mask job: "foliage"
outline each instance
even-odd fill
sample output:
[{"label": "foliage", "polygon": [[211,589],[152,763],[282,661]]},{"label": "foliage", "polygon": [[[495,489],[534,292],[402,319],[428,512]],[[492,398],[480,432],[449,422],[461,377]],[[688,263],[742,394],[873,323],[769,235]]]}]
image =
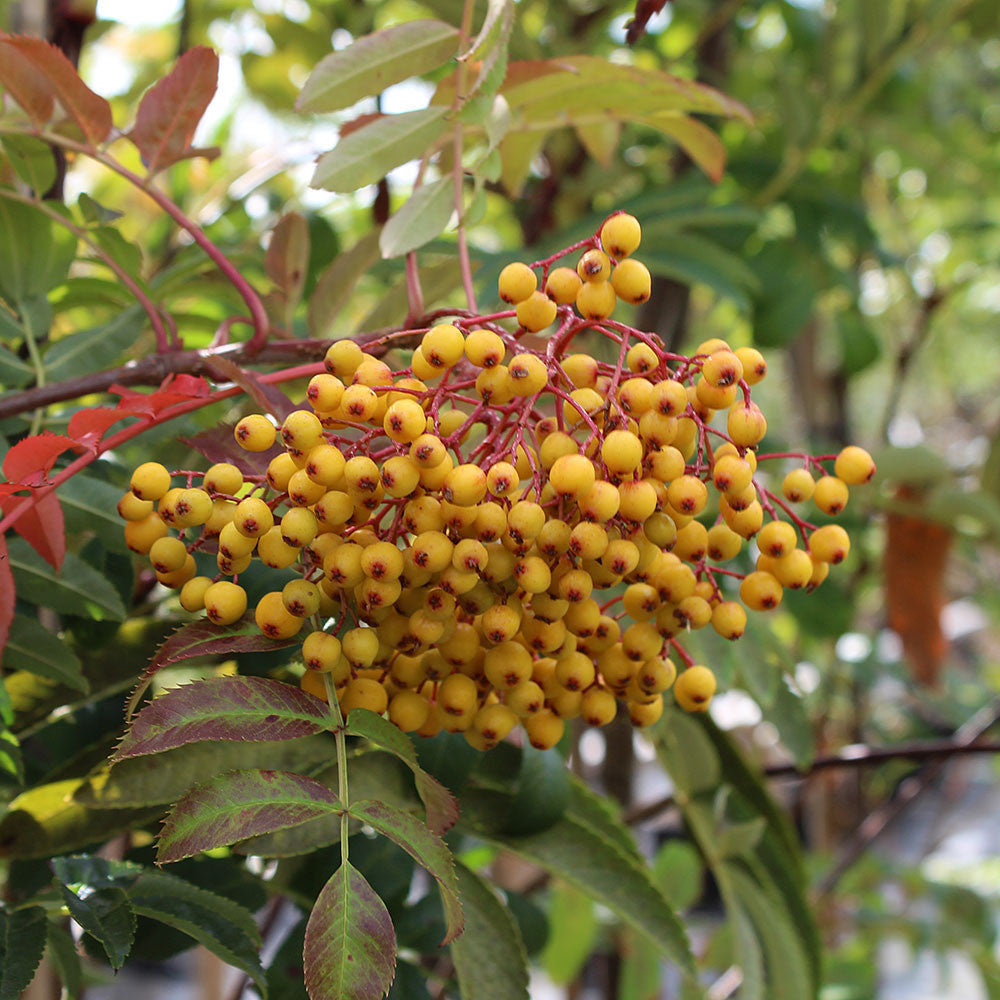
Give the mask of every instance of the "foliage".
[{"label": "foliage", "polygon": [[[0,128],[0,432],[6,441],[0,543],[0,778],[6,803],[0,834],[8,887],[0,914],[0,997],[19,995],[46,952],[71,997],[99,965],[176,952],[197,939],[271,995],[381,996],[393,977],[386,956],[402,950],[392,994],[526,997],[529,962],[541,952],[529,899],[545,899],[554,928],[542,960],[555,979],[572,980],[586,956],[558,933],[571,915],[584,941],[623,954],[622,995],[651,996],[662,976],[661,955],[690,992],[736,964],[745,996],[817,996],[824,979],[797,838],[744,754],[711,725],[671,711],[653,734],[695,852],[669,842],[650,867],[615,808],[530,750],[503,745],[474,761],[446,735],[419,746],[358,710],[345,723],[293,685],[300,668],[248,623],[168,632],[185,616],[125,550],[113,506],[127,486],[127,468],[153,456],[176,468],[234,457],[230,426],[250,402],[280,418],[305,378],[318,371],[329,338],[408,329],[461,293],[489,297],[509,252],[486,249],[524,241],[538,258],[593,232],[612,206],[640,215],[656,294],[642,319],[677,348],[687,329],[653,313],[659,293],[691,287],[691,334],[788,349],[805,418],[774,421],[775,450],[839,447],[853,419],[873,445],[901,414],[949,413],[925,428],[931,449],[880,450],[879,507],[916,520],[916,545],[891,544],[897,588],[888,598],[912,609],[907,583],[928,602],[912,624],[893,619],[911,649],[944,641],[924,634],[946,595],[917,586],[925,524],[945,525],[940,559],[960,560],[998,536],[997,482],[970,450],[954,472],[940,459],[958,418],[986,424],[996,343],[983,302],[993,269],[962,270],[959,262],[989,258],[991,227],[978,221],[991,176],[986,101],[977,77],[988,4],[897,2],[883,19],[845,0],[828,17],[797,3],[754,4],[729,31],[730,65],[706,65],[713,5],[678,1],[623,60],[612,11],[522,3],[392,5],[310,5],[302,23],[226,1],[191,5],[190,38],[207,39],[216,19],[245,15],[270,41],[239,52],[247,92],[282,121],[282,139],[308,130],[326,137],[331,113],[340,133],[317,151],[314,185],[347,196],[318,212],[287,175],[270,179],[263,211],[250,214],[230,118],[212,135],[228,153],[194,145],[216,87],[216,53],[196,44],[156,83],[175,37],[159,30],[129,90],[108,102],[88,88],[57,49],[32,38],[0,39],[0,81],[6,101]],[[852,691],[872,697],[878,677],[908,683],[907,673],[877,650],[857,668],[835,658],[831,642],[862,613],[862,631],[880,624],[870,560],[880,534],[858,511],[862,556],[852,559],[855,586],[829,589],[821,614],[793,601],[774,631],[752,628],[740,654],[709,648],[725,684],[747,690],[800,767],[857,723],[874,740],[924,734],[928,709],[951,730],[977,705],[960,675],[944,674],[945,696],[917,697],[917,721],[858,717]],[[867,900],[865,933],[841,943],[824,981],[841,984],[874,962],[871,942],[890,931],[937,943],[955,912],[969,921],[943,943],[973,948],[987,982],[997,979],[979,898],[912,877],[905,889],[937,908],[924,929],[878,907],[882,887],[899,873],[867,868],[847,887]],[[270,896],[303,916],[267,970],[254,913]],[[485,863],[509,852],[548,874],[554,887],[519,898]],[[707,871],[725,912],[709,948],[688,946]],[[424,105],[389,111],[366,100],[412,78]],[[945,324],[963,329],[963,351],[919,351]],[[241,861],[246,854],[277,858],[277,875],[265,882]],[[71,154],[69,197],[58,198],[56,149]],[[823,682],[802,698],[800,661],[820,664]],[[330,761],[337,746],[350,755],[350,797]],[[123,859],[106,862],[95,849],[127,833]],[[147,844],[159,830],[158,861],[185,859],[161,873]],[[353,963],[352,943],[371,954],[365,975]],[[270,584],[250,574],[240,581],[259,596]],[[329,53],[334,27],[355,40]],[[68,919],[85,933],[80,951],[67,933]],[[121,705],[136,711],[123,740]],[[931,198],[910,197],[922,174]],[[951,403],[961,378],[964,413]],[[382,192],[369,212],[366,185]],[[691,82],[697,72],[726,92]]]}]

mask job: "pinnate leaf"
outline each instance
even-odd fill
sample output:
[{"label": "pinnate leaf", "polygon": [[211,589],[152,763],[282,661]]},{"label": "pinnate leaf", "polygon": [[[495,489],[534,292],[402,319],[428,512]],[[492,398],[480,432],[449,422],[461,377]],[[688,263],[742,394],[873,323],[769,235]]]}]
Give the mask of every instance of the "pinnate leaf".
[{"label": "pinnate leaf", "polygon": [[159,752],[202,740],[218,740],[256,742],[293,739],[318,733],[328,728],[332,719],[324,702],[292,685],[264,678],[239,676],[210,678],[170,690],[147,705],[135,718],[112,758],[116,761]]},{"label": "pinnate leaf", "polygon": [[121,968],[130,951],[135,932],[135,915],[124,890],[113,887],[90,891],[81,896],[71,888],[63,885],[62,894],[73,920],[82,928],[101,943],[113,969]]},{"label": "pinnate leaf", "polygon": [[154,417],[163,410],[175,405],[195,399],[208,397],[211,390],[209,383],[203,378],[184,374],[168,376],[154,393],[142,393],[118,384],[109,387],[109,391],[121,397],[117,409],[130,414]]},{"label": "pinnate leaf", "polygon": [[260,933],[251,913],[243,907],[220,895],[198,887],[170,874],[146,870],[129,890],[129,898],[136,914],[154,919],[187,934],[229,964],[241,970],[251,977],[266,1000],[266,979],[259,960]]},{"label": "pinnate leaf", "polygon": [[65,435],[44,431],[42,433],[26,437],[12,446],[4,457],[2,465],[3,472],[9,482],[30,486],[40,486],[46,481],[48,473],[59,456],[68,449],[75,447],[75,442]]},{"label": "pinnate leaf", "polygon": [[366,709],[356,709],[351,712],[347,721],[348,734],[364,737],[376,746],[393,754],[403,761],[413,772],[418,793],[426,808],[428,828],[435,834],[441,835],[454,825],[458,817],[458,805],[451,793],[437,780],[420,767],[412,742],[408,736],[382,717]]},{"label": "pinnate leaf", "polygon": [[346,303],[358,281],[378,259],[379,234],[373,232],[365,235],[348,250],[337,256],[319,277],[309,300],[307,316],[307,324],[311,337],[322,338],[329,336],[342,306]]},{"label": "pinnate leaf", "polygon": [[384,29],[363,37],[344,48],[328,55],[319,62],[306,82],[296,102],[296,109],[302,112],[328,112],[347,108],[362,98],[378,94],[391,85],[438,68],[456,53],[459,33],[450,25],[431,19],[418,19]]},{"label": "pinnate leaf", "polygon": [[380,1000],[388,990],[394,977],[396,950],[396,936],[388,910],[362,874],[348,862],[344,862],[322,889],[307,923],[304,950],[305,984],[311,1000]]},{"label": "pinnate leaf", "polygon": [[6,44],[13,47],[31,64],[34,75],[41,75],[53,96],[57,99],[70,118],[75,122],[89,143],[95,145],[105,140],[112,129],[112,115],[109,103],[87,87],[66,55],[56,46],[39,38],[22,36],[15,36],[5,39]]},{"label": "pinnate leaf", "polygon": [[66,550],[66,538],[63,511],[58,498],[54,492],[42,494],[38,499],[21,498],[9,501],[2,505],[5,513],[13,513],[19,508],[25,508],[13,525],[14,530],[31,545],[33,549],[57,571],[60,569]]},{"label": "pinnate leaf", "polygon": [[46,928],[47,922],[44,909],[38,905],[10,911],[0,908],[0,1000],[16,1000],[31,982],[43,956],[46,940]]},{"label": "pinnate leaf", "polygon": [[310,186],[347,194],[378,181],[394,168],[423,155],[446,130],[448,108],[433,107],[404,113],[384,116],[341,138],[333,150],[321,155]]},{"label": "pinnate leaf", "polygon": [[288,771],[258,770],[237,770],[219,775],[202,784],[184,796],[171,811],[160,833],[157,854],[158,863],[174,862],[212,848],[232,845],[238,841],[292,827],[341,810],[341,805],[332,790],[316,780]]},{"label": "pinnate leaf", "polygon": [[124,553],[128,551],[122,528],[122,521],[117,512],[116,506],[121,495],[121,489],[104,480],[90,475],[76,474],[60,487],[58,496],[65,516],[66,527],[71,532],[93,532],[108,550]]},{"label": "pinnate leaf", "polygon": [[387,222],[380,235],[379,245],[384,258],[398,257],[417,249],[439,236],[446,227],[454,211],[453,178],[446,176],[435,182],[418,188]]},{"label": "pinnate leaf", "polygon": [[70,419],[66,435],[79,445],[90,449],[102,438],[109,427],[125,418],[127,414],[105,407],[90,408],[78,410]]},{"label": "pinnate leaf", "polygon": [[218,57],[211,48],[196,45],[183,54],[169,74],[152,87],[145,95],[140,104],[131,137],[140,151],[149,173],[153,174],[187,156],[192,150],[191,146],[195,131],[216,90],[219,64]]},{"label": "pinnate leaf", "polygon": [[412,815],[380,801],[368,800],[351,803],[349,811],[351,816],[364,822],[396,843],[405,850],[434,877],[439,886],[447,924],[447,934],[441,944],[448,944],[461,934],[464,923],[462,907],[459,897],[452,855],[442,839]]},{"label": "pinnate leaf", "polygon": [[488,884],[460,862],[456,866],[458,883],[466,914],[465,932],[450,947],[462,996],[482,1000],[528,1000],[528,974],[525,950],[515,921]]}]

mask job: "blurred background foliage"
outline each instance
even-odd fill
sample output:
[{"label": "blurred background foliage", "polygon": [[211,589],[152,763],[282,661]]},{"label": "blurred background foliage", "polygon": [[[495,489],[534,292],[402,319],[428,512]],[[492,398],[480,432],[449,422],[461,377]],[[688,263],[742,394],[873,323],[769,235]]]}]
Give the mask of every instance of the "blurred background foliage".
[{"label": "blurred background foliage", "polygon": [[[765,348],[772,368],[758,399],[769,418],[769,450],[828,452],[851,440],[872,450],[880,476],[844,521],[856,542],[848,566],[812,600],[792,599],[735,647],[697,635],[691,644],[721,675],[715,717],[762,765],[803,767],[846,746],[904,744],[952,735],[972,718],[981,734],[1000,718],[1000,335],[1000,86],[1000,18],[993,0],[675,0],[654,16],[633,48],[624,44],[629,7],[599,0],[519,0],[510,48],[511,59],[540,59],[588,52],[706,82],[747,105],[753,121],[713,119],[726,150],[725,175],[715,184],[659,133],[633,124],[553,132],[534,152],[523,188],[491,182],[470,239],[481,303],[494,301],[496,272],[509,259],[534,259],[592,230],[608,211],[623,207],[643,220],[643,259],[655,276],[653,298],[631,318],[679,349],[713,336]],[[458,0],[163,0],[155,5],[103,0],[82,49],[81,73],[125,121],[142,92],[191,44],[212,44],[222,59],[221,87],[197,138],[225,152],[169,170],[161,182],[255,282],[265,283],[262,248],[281,214],[296,209],[307,217],[311,242],[306,300],[329,263],[363,239],[413,187],[413,163],[352,196],[309,189],[314,157],[334,145],[339,125],[377,108],[374,98],[333,116],[300,116],[291,107],[311,68],[330,50],[375,29],[423,15],[458,23]],[[943,850],[942,810],[974,800],[994,824],[1000,805],[993,762],[929,764],[917,754],[874,766],[824,769],[776,784],[804,840],[821,935],[829,949],[824,999],[943,996],[958,975],[963,997],[1000,995],[995,948],[1000,840],[983,834],[959,861]],[[123,213],[116,226],[143,259],[143,273],[174,312],[189,346],[206,346],[223,318],[240,308],[232,290],[135,191],[88,163],[68,171],[66,201],[86,195]],[[552,981],[637,1000],[658,995],[656,965],[607,917],[559,886],[546,895],[550,934],[536,956]],[[119,722],[108,711],[164,630],[162,597],[147,587],[126,627],[67,616],[62,624],[93,688],[110,697],[79,716],[95,744]],[[733,945],[713,920],[719,889],[682,838],[690,822],[664,806],[639,823],[644,847],[657,846],[678,905],[703,918],[711,965],[727,968]],[[577,769],[632,810],[669,793],[646,746],[626,731],[588,734],[577,756]],[[376,261],[331,313],[310,319],[304,306],[292,316],[291,335],[346,335],[403,320],[402,261]],[[113,281],[82,268],[56,294],[53,337],[124,301]],[[163,427],[99,465],[114,485],[155,447],[161,460],[180,464],[188,452],[173,440],[221,418],[212,411]],[[80,523],[76,554],[109,577],[126,604],[138,591],[112,532]],[[420,252],[428,305],[461,302],[453,242],[447,234]],[[6,681],[16,712],[29,724],[69,696],[50,682],[16,671]],[[382,111],[424,107],[434,83],[419,81],[394,86],[379,99]],[[887,849],[871,851],[860,823],[873,816],[892,823]],[[946,957],[944,978],[911,974],[928,955]],[[31,5],[1,5],[8,28],[21,27]],[[0,421],[8,440],[27,430],[28,417]],[[103,363],[146,353],[140,338]],[[44,424],[58,430],[71,410],[49,409]],[[68,773],[65,760],[46,772],[36,756],[36,777]]]}]

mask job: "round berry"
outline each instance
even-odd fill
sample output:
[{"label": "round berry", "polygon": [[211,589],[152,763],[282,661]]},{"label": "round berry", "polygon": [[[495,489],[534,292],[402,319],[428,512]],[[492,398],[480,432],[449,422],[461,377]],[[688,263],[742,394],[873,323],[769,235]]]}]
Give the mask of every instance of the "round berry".
[{"label": "round berry", "polygon": [[462,357],[464,353],[464,336],[458,328],[449,324],[439,324],[429,329],[422,339],[419,349],[425,360],[435,369],[447,369],[456,364]]},{"label": "round berry", "polygon": [[679,706],[688,712],[706,711],[716,689],[716,678],[710,669],[702,665],[695,665],[687,668],[679,675],[673,686],[674,695]]},{"label": "round berry", "polygon": [[835,476],[849,485],[860,485],[869,482],[873,477],[876,471],[876,466],[870,454],[862,448],[855,446],[846,446],[837,456],[835,462]]},{"label": "round berry", "polygon": [[619,213],[609,218],[603,225],[600,231],[600,240],[605,251],[616,260],[620,260],[635,252],[641,242],[641,227],[638,221],[634,216],[624,213]]},{"label": "round berry", "polygon": [[139,466],[132,474],[130,481],[131,491],[138,500],[153,501],[161,499],[170,488],[171,478],[167,469],[159,463],[153,462],[147,462]]},{"label": "round berry", "polygon": [[568,305],[574,303],[582,281],[577,272],[570,267],[559,267],[549,273],[545,286],[545,294],[559,305]]},{"label": "round berry", "polygon": [[251,414],[241,419],[235,427],[234,434],[237,443],[245,450],[253,452],[261,452],[269,450],[274,444],[277,432],[275,426],[265,416],[258,414]]},{"label": "round berry", "polygon": [[502,269],[498,281],[498,287],[499,297],[505,302],[516,305],[528,299],[537,290],[537,277],[530,267],[520,262],[516,262],[507,265]]},{"label": "round berry", "polygon": [[611,284],[618,298],[633,305],[638,305],[648,300],[651,292],[651,276],[645,265],[634,259],[623,260],[617,265],[611,277]]},{"label": "round berry", "polygon": [[531,295],[517,303],[516,310],[516,316],[519,324],[526,330],[533,332],[538,332],[546,328],[555,320],[557,312],[557,305],[542,292],[534,291]]},{"label": "round berry", "polygon": [[247,596],[245,591],[242,587],[227,581],[220,581],[210,585],[205,591],[203,596],[205,609],[208,617],[213,623],[220,625],[229,625],[240,619],[247,609]]}]

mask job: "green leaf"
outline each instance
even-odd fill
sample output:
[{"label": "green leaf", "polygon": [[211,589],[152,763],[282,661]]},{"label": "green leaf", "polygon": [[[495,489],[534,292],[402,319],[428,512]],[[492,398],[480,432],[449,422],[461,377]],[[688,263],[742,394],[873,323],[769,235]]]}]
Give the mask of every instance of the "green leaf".
[{"label": "green leaf", "polygon": [[95,889],[88,886],[75,887],[63,884],[61,889],[71,917],[79,926],[102,944],[112,968],[117,970],[122,967],[131,949],[135,933],[136,919],[127,895],[123,888],[109,887]]},{"label": "green leaf", "polygon": [[111,808],[134,807],[176,802],[210,773],[220,773],[241,768],[267,767],[276,770],[304,770],[330,759],[334,751],[333,738],[323,734],[295,740],[256,744],[216,742],[195,743],[150,755],[124,760],[87,778],[74,795],[75,801],[93,808]]},{"label": "green leaf", "polygon": [[347,732],[352,735],[364,737],[374,745],[395,755],[412,770],[418,793],[426,808],[428,828],[436,834],[442,834],[454,824],[458,815],[458,806],[450,792],[420,766],[411,739],[391,723],[367,709],[356,709],[351,712],[347,721]]},{"label": "green leaf", "polygon": [[589,154],[593,158],[604,167],[609,167],[619,142],[622,128],[621,121],[608,116],[605,120],[576,125],[577,136]]},{"label": "green leaf", "polygon": [[251,977],[266,1000],[266,979],[259,961],[260,934],[251,912],[222,896],[195,886],[175,876],[160,872],[145,871],[129,890],[129,898],[136,914],[158,921],[183,932],[224,960]]},{"label": "green leaf", "polygon": [[8,641],[2,656],[4,666],[9,670],[24,670],[86,693],[90,686],[83,675],[81,661],[65,642],[42,625],[34,618],[21,614],[15,618],[11,625]]},{"label": "green leaf", "polygon": [[652,275],[669,277],[686,284],[701,283],[733,301],[743,309],[749,308],[751,295],[759,285],[757,278],[739,255],[726,249],[712,239],[685,232],[673,245],[661,247],[644,255],[643,259]]},{"label": "green leaf", "polygon": [[438,884],[447,923],[447,934],[441,944],[447,944],[461,934],[464,921],[451,853],[441,838],[430,830],[424,823],[405,812],[379,801],[351,802],[349,810],[351,816],[362,821],[392,840],[406,851],[434,877]]},{"label": "green leaf", "polygon": [[664,763],[678,790],[689,795],[709,789],[714,789],[720,780],[720,768],[718,755],[710,739],[699,724],[686,713],[676,710],[669,710],[664,713],[666,719],[654,730],[657,743],[666,756]]},{"label": "green leaf", "polygon": [[840,337],[841,363],[844,372],[850,375],[857,374],[874,364],[882,355],[882,346],[871,324],[857,312],[846,312],[837,317],[837,328]]},{"label": "green leaf", "polygon": [[72,796],[84,779],[73,778],[37,786],[22,793],[9,804],[8,811],[0,822],[0,856],[10,859],[38,858],[67,853],[111,838],[134,824],[147,821],[159,814],[159,810],[137,809],[92,810],[72,801]]},{"label": "green leaf", "polygon": [[686,115],[671,113],[663,113],[634,118],[627,116],[638,124],[646,125],[675,140],[692,161],[712,180],[718,182],[723,176],[726,159],[726,153],[724,145],[716,132],[699,120]]},{"label": "green leaf", "polygon": [[539,751],[527,744],[522,750],[521,764],[505,832],[515,834],[533,833],[551,826],[565,813],[570,795],[569,772],[560,754]]},{"label": "green leaf", "polygon": [[339,313],[349,299],[361,277],[368,271],[378,258],[379,233],[371,231],[358,240],[352,247],[335,258],[319,277],[309,301],[307,316],[307,327],[311,336],[315,338],[327,338],[334,328]]},{"label": "green leaf", "polygon": [[451,945],[451,955],[454,962],[461,995],[472,1000],[529,1000],[527,959],[517,927],[509,912],[501,903],[490,886],[460,862],[456,867],[459,888],[466,915],[466,927],[461,937]]},{"label": "green leaf", "polygon": [[626,853],[638,859],[642,857],[638,849],[632,831],[621,819],[620,810],[610,798],[596,793],[579,778],[569,773],[570,792],[566,810],[566,815],[585,826],[604,839],[609,840]]},{"label": "green leaf", "polygon": [[804,770],[808,768],[815,756],[815,739],[811,723],[806,709],[801,697],[793,693],[786,680],[782,679],[778,685],[774,701],[773,710],[768,713],[767,717],[777,728],[781,741],[791,754],[797,767]]},{"label": "green leaf", "polygon": [[325,815],[342,812],[342,806],[333,791],[318,781],[292,772],[268,770],[237,770],[215,776],[186,794],[169,813],[158,839],[157,860],[160,864],[177,861],[211,849],[231,845],[239,841],[301,824]]},{"label": "green leaf", "polygon": [[117,316],[108,324],[90,329],[75,332],[56,341],[45,353],[43,359],[47,379],[54,382],[106,368],[119,359],[126,350],[134,346],[144,326],[145,314],[137,307],[132,307]]},{"label": "green leaf", "polygon": [[532,162],[541,151],[546,138],[545,131],[519,131],[513,127],[500,145],[502,167],[501,180],[509,195],[514,198],[519,194],[529,174]]},{"label": "green leaf", "polygon": [[16,1000],[31,982],[43,956],[47,934],[45,910],[38,905],[10,911],[0,908],[0,1000]]},{"label": "green leaf", "polygon": [[305,983],[311,1000],[381,1000],[393,981],[396,956],[396,939],[391,919],[385,905],[358,870],[345,860],[323,888],[310,915],[306,929],[304,951]]},{"label": "green leaf", "polygon": [[[21,359],[6,347],[0,345],[0,386],[9,389],[20,388],[35,381],[36,374],[32,366]],[[11,343],[23,341],[25,333],[5,308],[0,307],[0,342],[5,341]]]},{"label": "green leaf", "polygon": [[548,910],[551,931],[541,960],[546,973],[556,984],[567,985],[575,980],[593,949],[597,938],[599,927],[592,900],[583,891],[570,885],[559,883],[551,890]]},{"label": "green leaf", "polygon": [[0,191],[0,293],[10,301],[22,303],[34,298],[42,297],[65,279],[76,251],[77,238],[33,206],[7,200]]},{"label": "green leaf", "polygon": [[326,703],[288,684],[259,677],[214,677],[172,689],[149,704],[134,718],[128,731],[116,750],[113,760],[148,755],[203,740],[262,742],[296,739],[326,730],[332,723]]},{"label": "green leaf", "polygon": [[751,921],[763,948],[767,970],[768,995],[777,1000],[801,1000],[818,996],[799,937],[786,912],[765,893],[761,892],[759,884],[737,864],[726,862],[723,866],[726,878]]},{"label": "green leaf", "polygon": [[951,478],[952,474],[945,457],[922,444],[909,447],[887,446],[877,451],[874,455],[877,467],[875,482],[878,486],[887,482],[917,486],[934,484]]},{"label": "green leaf", "polygon": [[724,825],[717,831],[716,842],[716,849],[721,857],[740,857],[750,855],[758,845],[765,831],[767,823],[765,817],[756,817],[744,822]]},{"label": "green leaf", "polygon": [[646,1000],[659,994],[662,973],[658,954],[648,943],[630,930],[624,932],[619,947],[621,962],[617,986],[617,1000]]},{"label": "green leaf", "polygon": [[462,826],[474,835],[507,848],[584,892],[646,936],[687,973],[693,972],[693,961],[685,932],[666,899],[652,881],[651,872],[636,859],[575,820],[565,816],[546,830],[526,836],[505,835],[495,828],[495,817],[506,817],[511,798],[494,793],[470,793],[463,800]]},{"label": "green leaf", "polygon": [[[423,264],[418,270],[424,296],[425,307],[429,307],[444,298],[461,285],[462,279],[459,264],[453,256]],[[408,314],[408,304],[405,275],[400,277],[362,320],[354,325],[355,329],[362,330],[380,329],[402,322]],[[478,270],[478,262],[473,261],[473,271]]]},{"label": "green leaf", "polygon": [[400,257],[423,246],[441,234],[448,225],[454,211],[454,182],[450,175],[418,188],[403,205],[386,223],[379,238],[379,245],[383,258]]},{"label": "green leaf", "polygon": [[123,525],[116,508],[121,495],[121,490],[99,478],[77,473],[59,488],[58,494],[63,510],[67,529],[71,532],[81,533],[85,531],[92,531],[106,548],[118,552],[128,552],[124,539]]},{"label": "green leaf", "polygon": [[46,562],[19,536],[9,541],[9,554],[19,599],[58,611],[82,616],[121,620],[127,615],[120,597],[112,585],[99,573],[73,553],[67,553],[59,574]]},{"label": "green leaf", "polygon": [[74,941],[69,931],[49,920],[47,928],[47,954],[69,1000],[77,1000],[83,988],[83,972],[82,963]]},{"label": "green leaf", "polygon": [[749,262],[760,282],[761,291],[754,299],[754,338],[758,346],[782,347],[792,342],[810,319],[814,310],[818,289],[808,254],[802,248],[791,241],[780,242],[774,241],[765,245],[764,249]]},{"label": "green leaf", "polygon": [[680,912],[694,905],[700,898],[703,892],[704,869],[700,856],[693,846],[685,840],[672,839],[665,842],[654,857],[652,864],[655,880],[673,907]]},{"label": "green leaf", "polygon": [[429,108],[381,117],[344,136],[333,150],[320,157],[311,183],[312,187],[348,194],[366,185],[376,183],[392,169],[421,156],[434,145],[447,128],[447,109]]},{"label": "green leaf", "polygon": [[454,27],[434,19],[417,19],[384,29],[358,39],[344,48],[328,55],[318,63],[304,85],[296,103],[296,109],[301,112],[329,112],[347,108],[364,97],[377,95],[391,85],[436,69],[456,54],[459,34]]},{"label": "green leaf", "polygon": [[16,175],[40,198],[48,192],[56,178],[56,164],[53,147],[43,141],[28,135],[6,134],[0,144],[4,153]]}]

